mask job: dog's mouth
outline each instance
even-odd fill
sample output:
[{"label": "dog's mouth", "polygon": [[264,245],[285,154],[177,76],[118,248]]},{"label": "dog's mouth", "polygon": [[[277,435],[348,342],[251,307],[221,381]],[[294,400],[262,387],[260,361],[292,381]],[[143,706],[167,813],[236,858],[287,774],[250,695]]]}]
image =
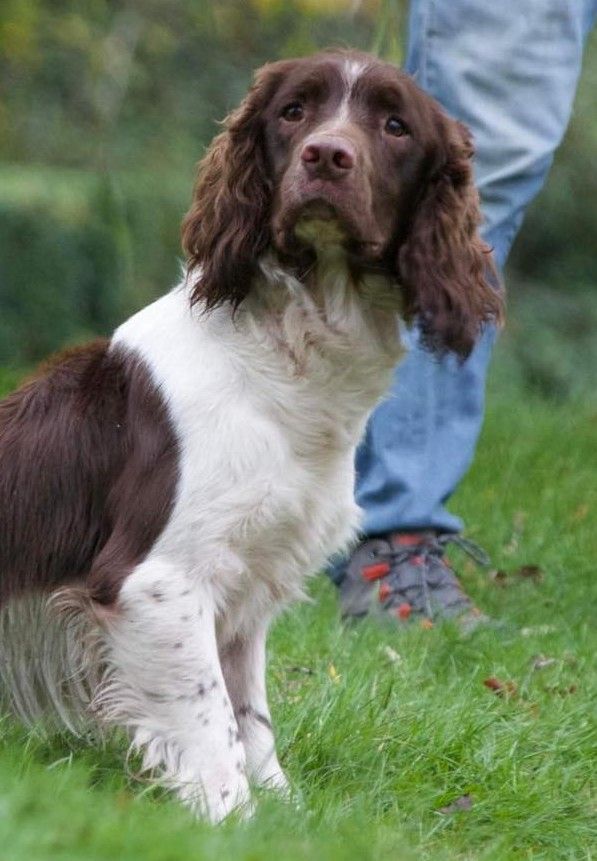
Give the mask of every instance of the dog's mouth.
[{"label": "dog's mouth", "polygon": [[376,237],[371,237],[372,231],[363,229],[357,220],[359,213],[350,211],[347,207],[325,197],[314,197],[288,208],[275,231],[278,245],[286,252],[299,251],[307,249],[320,254],[328,255],[341,252],[353,258],[358,257],[373,260],[379,259],[383,252],[383,242]]},{"label": "dog's mouth", "polygon": [[310,246],[317,250],[330,250],[335,247],[345,247],[349,241],[351,231],[349,225],[335,206],[327,200],[315,199],[309,201],[298,209],[293,229],[294,236],[298,241]]}]

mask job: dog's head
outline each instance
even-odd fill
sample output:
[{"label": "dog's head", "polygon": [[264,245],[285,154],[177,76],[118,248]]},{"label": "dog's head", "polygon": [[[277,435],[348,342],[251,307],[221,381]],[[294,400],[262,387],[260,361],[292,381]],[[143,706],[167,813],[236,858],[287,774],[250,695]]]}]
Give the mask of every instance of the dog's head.
[{"label": "dog's head", "polygon": [[473,148],[467,128],[452,119],[403,72],[367,54],[337,51],[265,65],[256,75],[255,82],[239,108],[231,114],[200,165],[193,203],[183,225],[183,244],[189,258],[190,273],[197,272],[193,296],[210,308],[227,301],[236,307],[248,294],[263,251],[273,247],[281,258],[300,272],[309,257],[332,247],[343,250],[354,272],[373,268],[394,274],[402,289],[404,319],[418,318],[427,345],[468,355],[483,322],[501,318],[501,298],[489,282],[494,279],[490,253],[477,233],[480,216],[471,163]]}]

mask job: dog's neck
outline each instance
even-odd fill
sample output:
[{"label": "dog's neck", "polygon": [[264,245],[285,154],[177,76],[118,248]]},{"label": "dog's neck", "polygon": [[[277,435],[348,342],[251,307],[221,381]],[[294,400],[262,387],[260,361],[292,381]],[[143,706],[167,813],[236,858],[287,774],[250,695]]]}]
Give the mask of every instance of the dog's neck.
[{"label": "dog's neck", "polygon": [[287,428],[288,437],[298,453],[310,457],[320,449],[322,454],[330,445],[347,451],[358,443],[368,416],[389,386],[392,370],[403,352],[400,341],[395,297],[391,309],[379,306],[398,293],[385,276],[371,275],[356,282],[347,265],[337,259],[319,260],[307,279],[301,281],[282,265],[275,253],[269,252],[260,261],[260,275],[233,319],[229,358],[239,366],[255,396],[262,399],[263,413],[275,413]]},{"label": "dog's neck", "polygon": [[277,253],[271,249],[259,261],[260,270],[250,295],[243,305],[243,315],[247,324],[269,338],[292,359],[297,373],[306,373],[312,357],[320,361],[326,358],[333,363],[347,361],[374,366],[380,363],[393,365],[402,352],[398,331],[398,317],[400,309],[400,293],[395,281],[385,273],[365,272],[357,275],[349,264],[347,254],[338,246],[332,245],[324,250],[319,250],[309,271],[299,278],[280,259]]}]

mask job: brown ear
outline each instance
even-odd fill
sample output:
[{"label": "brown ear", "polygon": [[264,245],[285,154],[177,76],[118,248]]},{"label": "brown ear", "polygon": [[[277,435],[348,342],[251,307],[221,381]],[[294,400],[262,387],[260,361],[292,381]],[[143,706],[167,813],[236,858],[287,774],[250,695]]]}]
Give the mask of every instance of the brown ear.
[{"label": "brown ear", "polygon": [[225,131],[215,138],[204,158],[199,164],[192,205],[182,224],[182,243],[188,259],[188,275],[193,279],[192,302],[203,300],[208,309],[228,301],[235,307],[246,297],[256,270],[257,260],[270,241],[270,219],[271,189],[264,146],[262,114],[277,81],[280,64],[272,64],[259,71],[252,87],[240,106],[227,117],[224,123]]},{"label": "brown ear", "polygon": [[479,238],[478,227],[481,221],[478,194],[474,185],[471,160],[474,152],[469,131],[461,124],[441,115],[442,136],[447,140],[443,163],[430,178],[425,192],[417,207],[410,230],[398,253],[398,269],[405,296],[405,316],[407,320],[417,317],[425,346],[438,351],[450,350],[465,358],[470,353],[484,323],[490,321],[500,322],[502,318],[502,299],[499,281],[489,247]]}]

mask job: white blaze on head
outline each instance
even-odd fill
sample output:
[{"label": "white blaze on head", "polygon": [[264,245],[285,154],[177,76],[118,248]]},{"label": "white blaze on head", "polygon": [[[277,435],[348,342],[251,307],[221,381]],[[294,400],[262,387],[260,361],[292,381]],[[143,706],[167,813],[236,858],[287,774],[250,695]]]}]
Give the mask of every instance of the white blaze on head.
[{"label": "white blaze on head", "polygon": [[349,102],[355,83],[364,72],[367,67],[366,63],[359,61],[346,59],[343,64],[342,75],[344,86],[344,94],[338,112],[334,118],[334,125],[340,125],[349,121]]}]

